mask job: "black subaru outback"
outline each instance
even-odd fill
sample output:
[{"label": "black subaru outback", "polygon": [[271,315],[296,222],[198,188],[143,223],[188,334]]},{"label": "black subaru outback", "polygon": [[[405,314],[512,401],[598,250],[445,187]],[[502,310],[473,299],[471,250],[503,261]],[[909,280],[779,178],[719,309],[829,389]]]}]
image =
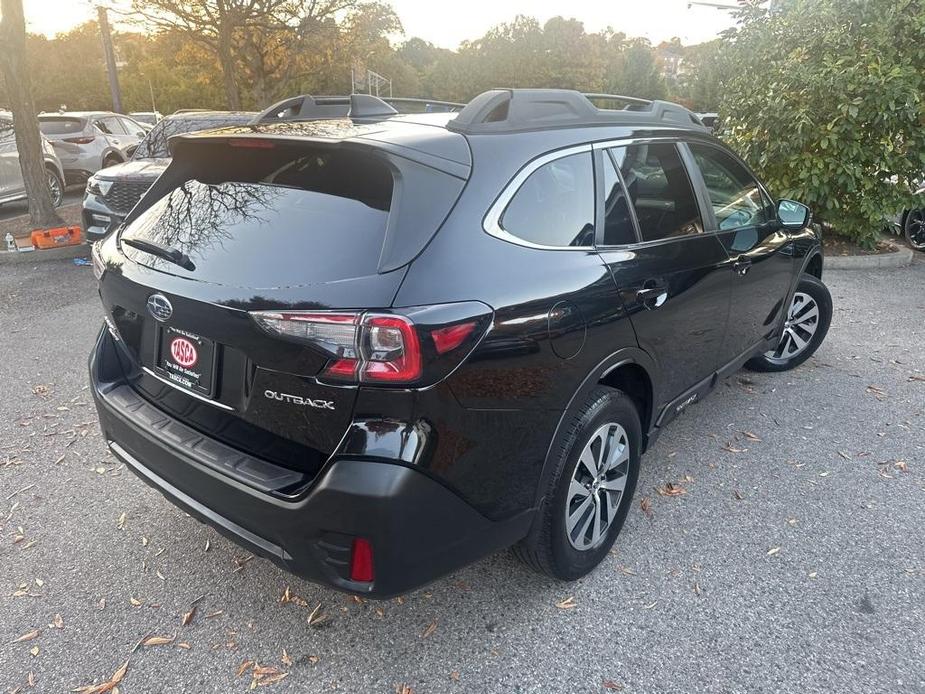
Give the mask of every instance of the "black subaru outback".
[{"label": "black subaru outback", "polygon": [[576,579],[594,568],[609,551],[630,509],[642,454],[670,421],[740,367],[775,372],[796,367],[817,350],[829,326],[833,305],[821,278],[823,258],[807,207],[773,199],[746,166],[681,106],[627,99],[624,109],[598,108],[609,97],[558,90],[495,90],[481,94],[458,113],[401,114],[373,97],[351,97],[349,116],[332,118],[310,96],[249,126],[174,138],[172,163],[118,229],[93,248],[106,320],[90,360],[92,387],[107,445],[132,471],[190,514],[298,575],[347,591],[383,597],[406,591],[511,544],[530,566],[561,579]]}]

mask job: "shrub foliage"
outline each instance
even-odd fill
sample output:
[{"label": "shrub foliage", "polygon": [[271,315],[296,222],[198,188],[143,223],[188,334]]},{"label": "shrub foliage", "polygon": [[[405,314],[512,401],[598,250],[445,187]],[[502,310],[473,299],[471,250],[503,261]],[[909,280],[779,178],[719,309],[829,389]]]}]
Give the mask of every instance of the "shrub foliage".
[{"label": "shrub foliage", "polygon": [[912,188],[925,169],[925,4],[920,0],[778,0],[770,13],[752,0],[741,9],[739,26],[726,36],[730,69],[723,90],[724,137],[757,169],[777,195],[797,199],[812,207],[818,218],[832,225],[835,231],[864,245],[872,246],[886,216],[915,205]]}]

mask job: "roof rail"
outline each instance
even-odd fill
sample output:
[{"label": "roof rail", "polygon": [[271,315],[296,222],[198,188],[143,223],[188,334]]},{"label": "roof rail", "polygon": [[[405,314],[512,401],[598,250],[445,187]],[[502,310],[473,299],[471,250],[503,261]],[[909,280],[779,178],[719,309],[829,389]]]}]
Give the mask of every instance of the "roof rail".
[{"label": "roof rail", "polygon": [[347,96],[314,96],[306,94],[282,100],[263,110],[251,121],[251,125],[270,122],[294,120],[305,120],[348,117],[361,118],[388,117],[399,112],[383,100],[375,96],[363,94],[354,94]]},{"label": "roof rail", "polygon": [[330,118],[380,118],[395,115],[400,112],[395,106],[411,105],[419,108],[424,112],[457,112],[466,106],[461,103],[419,98],[393,97],[380,97],[364,94],[352,94],[348,96],[314,96],[306,94],[285,99],[274,104],[260,112],[250,123],[254,124],[272,122],[283,120],[306,120]]},{"label": "roof rail", "polygon": [[[585,95],[573,90],[555,89],[494,89],[478,95],[447,125],[447,129],[466,134],[481,134],[501,132],[522,132],[554,128],[611,125],[636,125],[640,126],[677,125],[706,129],[696,115],[681,105],[663,101],[651,101],[618,95],[598,94]],[[629,106],[620,110],[598,108],[591,102],[591,98],[626,101]]]}]

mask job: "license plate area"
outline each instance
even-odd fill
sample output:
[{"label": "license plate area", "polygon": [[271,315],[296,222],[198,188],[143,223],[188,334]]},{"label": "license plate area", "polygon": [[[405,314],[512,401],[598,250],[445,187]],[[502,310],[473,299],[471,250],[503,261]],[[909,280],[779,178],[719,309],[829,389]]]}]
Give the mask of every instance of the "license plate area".
[{"label": "license plate area", "polygon": [[169,326],[158,325],[155,358],[155,368],[158,373],[180,388],[211,398],[215,394],[216,346],[213,341],[190,332]]}]

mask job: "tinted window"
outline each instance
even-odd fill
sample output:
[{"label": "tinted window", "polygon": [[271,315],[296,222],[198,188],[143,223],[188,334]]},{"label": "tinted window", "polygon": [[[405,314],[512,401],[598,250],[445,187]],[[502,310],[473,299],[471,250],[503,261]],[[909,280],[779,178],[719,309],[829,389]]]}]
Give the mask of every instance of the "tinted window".
[{"label": "tinted window", "polygon": [[594,182],[591,152],[584,152],[559,158],[540,167],[529,176],[513,197],[502,216],[500,226],[509,233],[531,243],[548,246],[593,246],[594,230]]},{"label": "tinted window", "polygon": [[702,233],[703,224],[691,184],[675,145],[668,143],[653,143],[614,148],[613,153],[619,166],[631,201],[635,210],[642,238],[646,241]]},{"label": "tinted window", "polygon": [[[635,230],[624,188],[609,154],[605,152],[603,156],[604,208],[604,220],[605,224],[603,245],[623,245],[635,243],[637,239]],[[617,153],[622,156],[623,152]]]},{"label": "tinted window", "polygon": [[99,119],[93,123],[104,133],[114,135],[127,134],[120,120],[114,117],[108,117],[106,118]]},{"label": "tinted window", "polygon": [[705,182],[719,229],[724,230],[763,224],[774,219],[774,211],[753,177],[741,164],[728,154],[714,147],[691,143],[690,147]]},{"label": "tinted window", "polygon": [[179,249],[191,258],[196,269],[189,270],[125,245],[122,250],[134,260],[163,271],[212,283],[260,288],[296,286],[376,274],[391,207],[393,180],[390,169],[378,159],[349,152],[293,152],[282,149],[233,151],[223,148],[214,151],[213,157],[230,156],[210,172],[204,169],[148,208],[126,227],[122,237],[148,240]]},{"label": "tinted window", "polygon": [[132,135],[136,135],[140,133],[142,135],[144,134],[144,130],[140,124],[129,119],[121,118],[120,121],[127,132]]},{"label": "tinted window", "polygon": [[79,133],[84,129],[84,123],[80,119],[70,118],[42,118],[39,122],[39,127],[41,132],[46,135],[65,135]]}]

